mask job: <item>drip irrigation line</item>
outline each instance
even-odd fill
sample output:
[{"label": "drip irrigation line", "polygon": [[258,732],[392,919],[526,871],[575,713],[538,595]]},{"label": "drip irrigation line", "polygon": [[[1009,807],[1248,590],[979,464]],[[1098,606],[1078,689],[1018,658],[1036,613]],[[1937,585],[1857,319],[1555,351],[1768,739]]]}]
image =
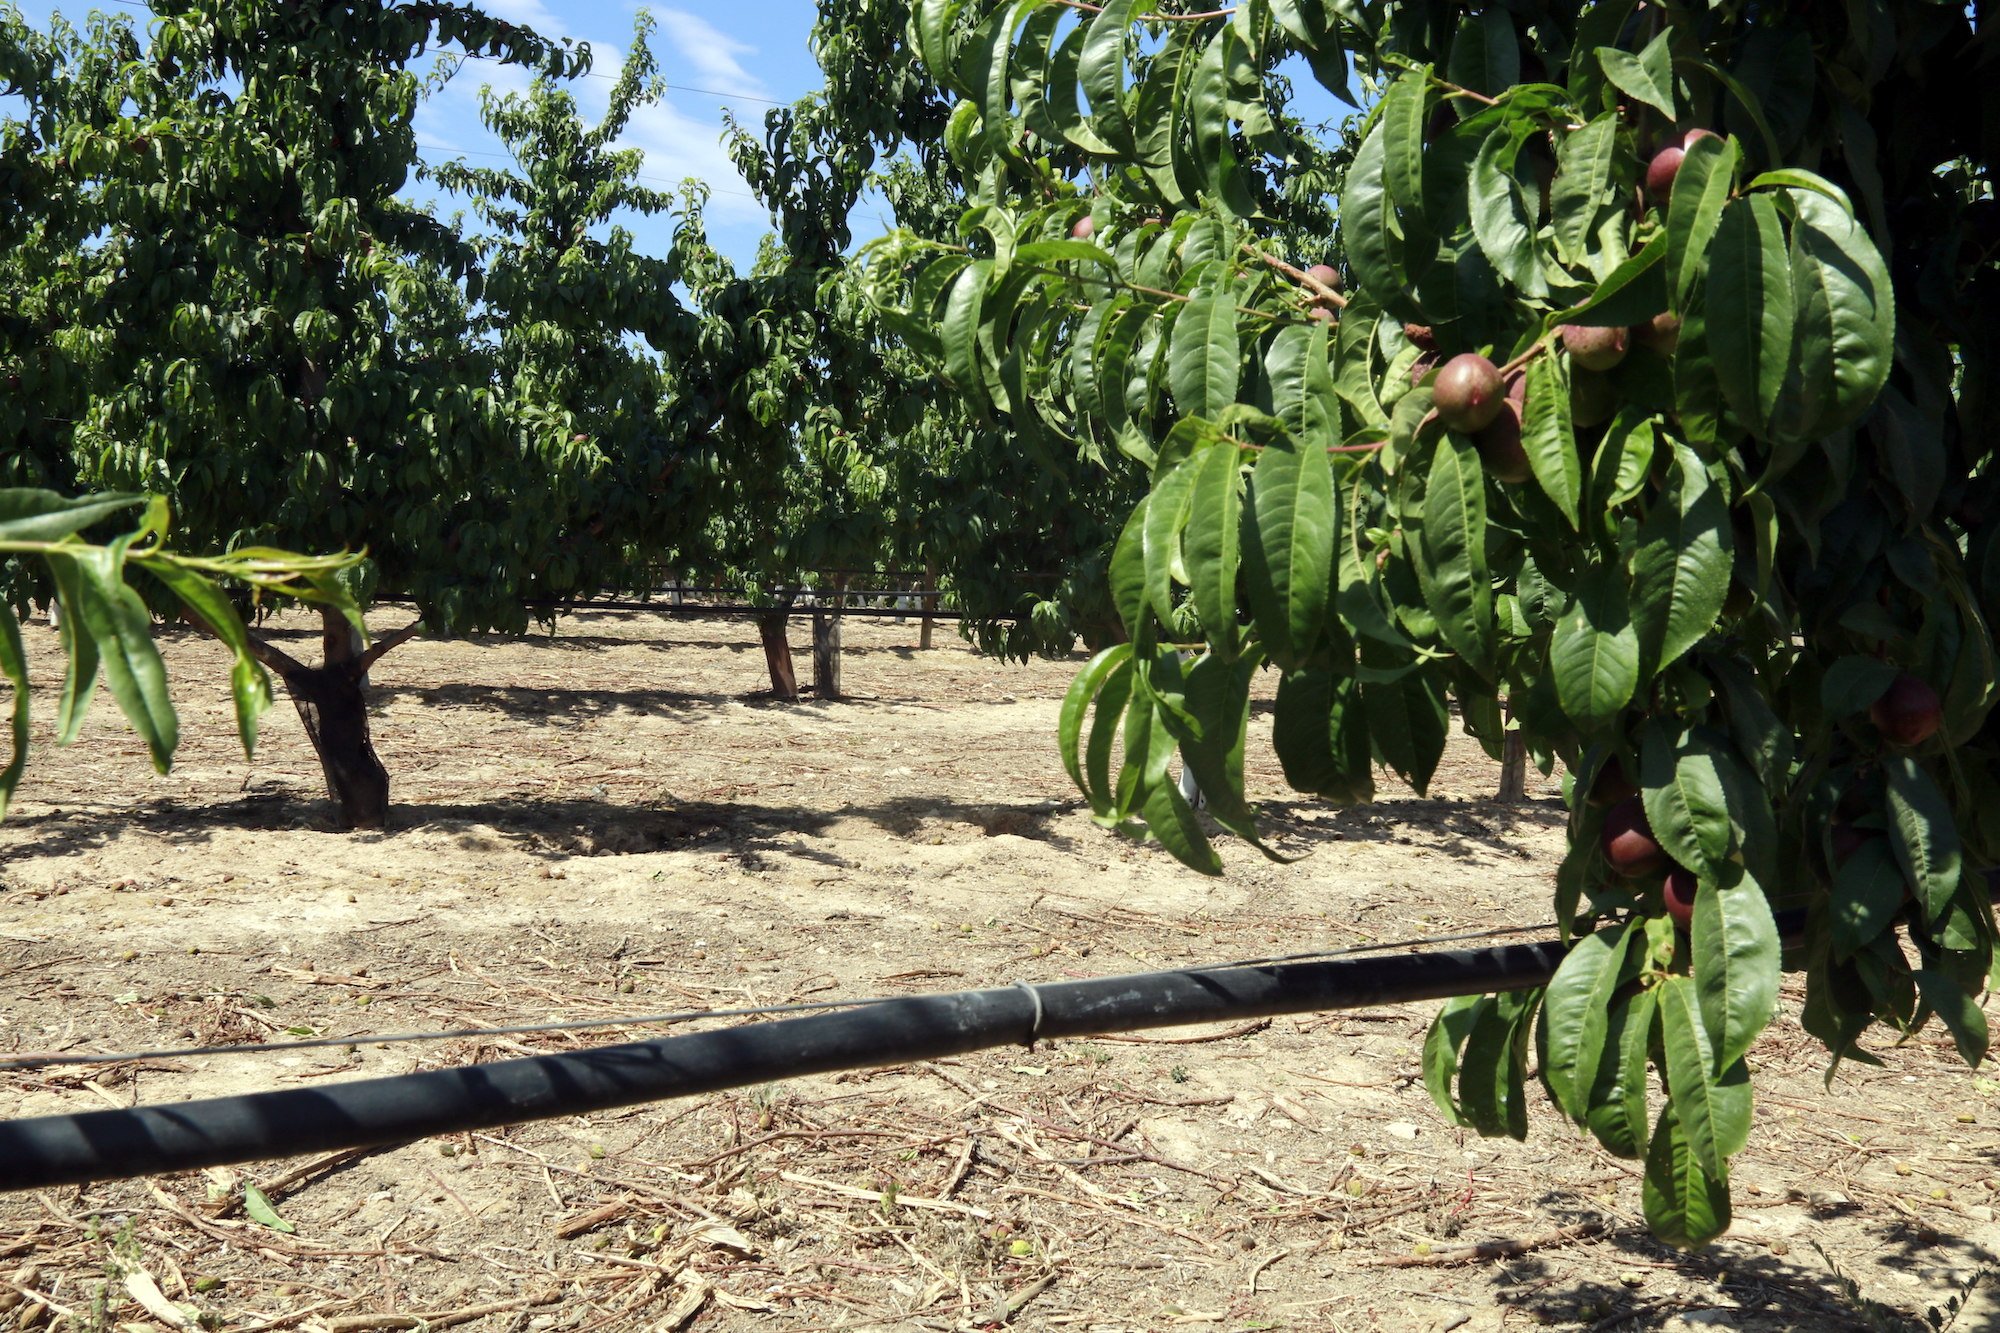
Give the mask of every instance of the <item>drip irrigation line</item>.
[{"label": "drip irrigation line", "polygon": [[[553,599],[526,599],[519,604],[526,608],[559,610],[570,614],[608,611],[645,613],[692,618],[757,618],[769,616],[803,617],[814,616],[886,618],[926,618],[938,621],[983,620],[1006,622],[1021,619],[1018,615],[975,615],[961,611],[915,608],[910,609],[814,606],[795,603],[788,607],[741,604],[683,604],[614,600],[568,601]],[[378,594],[372,601],[389,605],[416,605],[416,599],[406,594]]]},{"label": "drip irrigation line", "polygon": [[363,1148],[712,1092],[815,1073],[903,1064],[1047,1039],[1420,1001],[1541,986],[1551,979],[1567,948],[1556,940],[1528,944],[1245,968],[1161,972],[898,998],[851,1010],[464,1067],[193,1101],[0,1121],[0,1191],[38,1189],[352,1148]]},{"label": "drip irrigation line", "polygon": [[[627,1027],[664,1026],[709,1019],[773,1016],[865,1007],[910,998],[906,996],[877,997],[689,1011],[588,1020],[559,1020],[530,1024],[375,1035],[371,1034],[308,1038],[269,1043],[213,1045],[104,1053],[18,1052],[0,1059],[0,1071],[62,1066],[98,1066],[142,1061],[218,1056],[270,1056],[311,1049],[440,1041]],[[1553,922],[1361,945],[1273,957],[1243,959],[1186,970],[1191,975],[1223,970],[1337,958],[1555,929]]]}]

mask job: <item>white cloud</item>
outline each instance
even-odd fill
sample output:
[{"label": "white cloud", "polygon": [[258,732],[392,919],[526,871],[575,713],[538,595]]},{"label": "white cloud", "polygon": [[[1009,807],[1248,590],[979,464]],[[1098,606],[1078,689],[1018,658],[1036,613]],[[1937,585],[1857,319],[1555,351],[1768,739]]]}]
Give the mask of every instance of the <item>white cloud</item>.
[{"label": "white cloud", "polygon": [[655,10],[663,43],[659,55],[668,80],[679,82],[676,57],[692,69],[694,77],[702,86],[729,93],[766,96],[765,85],[745,69],[738,58],[757,55],[757,48],[725,33],[695,14],[673,9]]},{"label": "white cloud", "polygon": [[493,17],[530,27],[545,37],[556,38],[570,35],[568,28],[541,0],[487,0],[481,7]]},{"label": "white cloud", "polygon": [[620,144],[645,151],[644,174],[657,189],[662,179],[677,182],[691,175],[715,187],[706,213],[713,220],[768,224],[768,213],[757,200],[745,196],[749,191],[721,143],[722,125],[712,114],[691,115],[668,102],[637,110]]}]

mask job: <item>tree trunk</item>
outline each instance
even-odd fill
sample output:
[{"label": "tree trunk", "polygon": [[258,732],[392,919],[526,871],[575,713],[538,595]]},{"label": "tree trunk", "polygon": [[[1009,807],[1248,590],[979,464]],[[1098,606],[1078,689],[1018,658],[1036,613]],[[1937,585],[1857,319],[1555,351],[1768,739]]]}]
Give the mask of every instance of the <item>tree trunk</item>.
[{"label": "tree trunk", "polygon": [[[820,700],[837,700],[842,697],[840,676],[841,628],[844,617],[838,614],[828,615],[817,605],[812,618],[813,642],[812,658],[815,695]],[[841,590],[845,579],[835,579],[834,610],[844,608],[845,598]]]},{"label": "tree trunk", "polygon": [[1526,798],[1527,753],[1519,730],[1508,730],[1504,740],[1501,778],[1495,800],[1504,803],[1518,803]]},{"label": "tree trunk", "polygon": [[933,645],[933,613],[936,608],[937,566],[933,563],[927,566],[920,588],[923,595],[919,600],[923,614],[920,624],[920,650],[930,650]]},{"label": "tree trunk", "polygon": [[347,829],[379,829],[385,827],[389,802],[389,777],[372,747],[366,703],[366,680],[371,659],[359,651],[358,636],[338,611],[321,607],[323,663],[317,667],[305,667],[295,662],[277,664],[279,671],[321,763],[329,797],[337,805],[340,827]]},{"label": "tree trunk", "polygon": [[757,617],[757,623],[765,655],[773,693],[778,699],[789,702],[798,700],[798,689],[792,653],[787,636],[787,618],[794,594],[787,593],[779,607]]}]

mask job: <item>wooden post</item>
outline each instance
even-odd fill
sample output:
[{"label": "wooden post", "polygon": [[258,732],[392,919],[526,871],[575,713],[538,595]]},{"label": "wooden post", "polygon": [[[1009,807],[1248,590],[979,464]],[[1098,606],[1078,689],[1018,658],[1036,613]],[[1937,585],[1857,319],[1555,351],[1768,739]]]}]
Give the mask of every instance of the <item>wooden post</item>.
[{"label": "wooden post", "polygon": [[824,612],[829,609],[837,611],[845,607],[845,576],[835,576],[833,583],[833,608],[823,607],[824,598],[816,601],[813,617],[813,678],[816,697],[822,700],[837,700],[842,697],[840,677],[841,627],[844,617],[838,614],[829,615]]},{"label": "wooden post", "polygon": [[933,613],[936,607],[937,568],[935,562],[928,562],[920,586],[920,606],[921,612],[919,650],[930,650],[933,646]]},{"label": "wooden post", "polygon": [[[1510,729],[1505,732],[1501,778],[1495,800],[1502,803],[1518,803],[1526,798],[1527,753],[1519,729]],[[1511,700],[1506,709],[1507,720],[1512,721]]]}]

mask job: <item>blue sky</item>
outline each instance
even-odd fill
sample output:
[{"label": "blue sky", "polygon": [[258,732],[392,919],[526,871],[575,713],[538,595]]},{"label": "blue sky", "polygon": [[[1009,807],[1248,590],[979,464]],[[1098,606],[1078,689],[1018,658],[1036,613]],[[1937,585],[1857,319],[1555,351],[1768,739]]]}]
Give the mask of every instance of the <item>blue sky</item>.
[{"label": "blue sky", "polygon": [[[663,102],[636,115],[625,143],[645,150],[647,183],[669,188],[688,176],[702,179],[712,187],[707,217],[711,240],[746,269],[770,220],[734,170],[720,144],[725,104],[747,125],[761,130],[762,116],[773,102],[789,102],[817,88],[820,76],[806,44],[816,10],[813,0],[735,0],[695,7],[647,3],[659,26],[650,40],[663,77],[672,86]],[[589,42],[594,52],[594,75],[576,81],[572,89],[586,118],[599,117],[630,42],[640,3],[624,0],[482,0],[486,11],[550,35]],[[526,88],[527,76],[517,69],[469,60],[457,76],[420,109],[416,123],[422,157],[438,162],[463,154],[472,165],[498,165],[500,145],[479,121],[479,88],[487,82],[500,89]],[[41,24],[55,10],[78,23],[94,8],[146,21],[145,5],[121,0],[14,0],[29,21]],[[663,254],[669,242],[666,220],[626,219],[645,250]],[[854,221],[858,239],[880,232],[881,222],[857,215]],[[438,202],[441,213],[455,209],[448,198]]]},{"label": "blue sky", "polygon": [[[710,239],[744,271],[771,225],[768,215],[737,175],[720,143],[725,105],[748,127],[761,133],[763,113],[774,103],[790,102],[818,88],[821,77],[806,44],[816,13],[815,0],[737,0],[699,5],[646,3],[658,24],[650,43],[669,89],[663,101],[636,114],[623,145],[645,150],[645,183],[669,189],[690,176],[708,183],[711,193],[706,215]],[[479,0],[485,11],[551,35],[590,43],[594,72],[571,85],[583,114],[593,121],[601,115],[631,39],[640,0]],[[462,156],[472,165],[499,165],[506,156],[479,119],[479,88],[526,89],[529,76],[516,68],[474,60],[419,109],[416,124],[421,156],[435,162]],[[12,0],[30,21],[40,24],[57,9],[78,24],[92,8],[130,15],[143,25],[148,13],[140,0]],[[1299,85],[1298,113],[1314,119],[1339,117],[1343,110],[1294,60],[1288,69]],[[663,255],[670,244],[670,219],[624,218],[643,251]],[[884,206],[865,196],[850,223],[857,243],[879,234],[888,224]],[[411,186],[412,197],[433,200],[447,216],[462,205],[423,186]]]}]

